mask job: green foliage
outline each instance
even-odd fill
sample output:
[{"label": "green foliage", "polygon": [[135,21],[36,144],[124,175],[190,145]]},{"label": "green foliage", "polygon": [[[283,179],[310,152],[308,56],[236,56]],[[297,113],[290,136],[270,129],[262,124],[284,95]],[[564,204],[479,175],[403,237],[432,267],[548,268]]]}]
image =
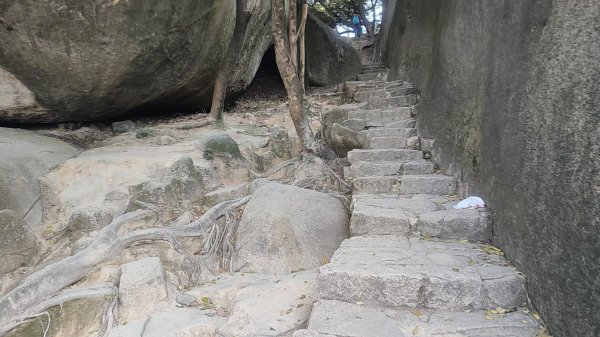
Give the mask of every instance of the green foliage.
[{"label": "green foliage", "polygon": [[312,10],[312,13],[325,23],[334,29],[338,25],[344,25],[352,28],[352,17],[354,13],[366,13],[367,19],[371,22],[380,20],[377,16],[373,17],[373,11],[378,12],[382,5],[381,0],[309,0],[308,3]]}]

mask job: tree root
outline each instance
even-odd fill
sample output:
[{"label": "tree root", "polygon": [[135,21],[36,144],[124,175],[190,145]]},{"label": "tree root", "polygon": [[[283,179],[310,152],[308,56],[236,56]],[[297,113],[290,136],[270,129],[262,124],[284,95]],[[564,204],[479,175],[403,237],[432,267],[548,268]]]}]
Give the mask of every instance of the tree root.
[{"label": "tree root", "polygon": [[152,228],[137,230],[130,233],[122,234],[122,230],[127,224],[157,216],[156,210],[138,210],[119,216],[110,224],[102,229],[92,244],[85,249],[72,256],[46,266],[23,279],[20,284],[0,299],[0,336],[3,336],[11,330],[51,307],[76,299],[104,296],[116,296],[116,291],[114,287],[101,286],[83,289],[63,289],[81,280],[98,265],[116,256],[124,249],[138,241],[145,240],[164,240],[169,241],[174,238],[202,236],[208,226],[232,210],[246,204],[250,197],[246,197],[242,199],[222,202],[209,210],[197,220],[186,227]]}]

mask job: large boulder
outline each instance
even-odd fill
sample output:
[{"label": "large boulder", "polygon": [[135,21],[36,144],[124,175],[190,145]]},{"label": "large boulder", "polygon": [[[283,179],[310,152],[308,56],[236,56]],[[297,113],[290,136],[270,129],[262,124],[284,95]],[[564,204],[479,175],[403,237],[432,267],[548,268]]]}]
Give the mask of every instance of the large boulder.
[{"label": "large boulder", "polygon": [[42,207],[39,200],[41,192],[38,179],[66,160],[78,154],[78,150],[72,146],[60,140],[39,135],[33,132],[18,129],[0,128],[0,176],[0,210],[7,209],[14,211],[17,217],[24,218],[27,223],[33,225],[38,224],[42,218]]},{"label": "large boulder", "polygon": [[244,270],[265,273],[285,274],[294,271],[318,267],[327,261],[345,238],[348,218],[346,210],[342,202],[336,198],[326,194],[283,184],[270,183],[257,190],[246,207],[240,222],[237,234],[236,250],[241,263],[245,264]]},{"label": "large boulder", "polygon": [[311,85],[324,86],[335,84],[356,79],[361,67],[361,59],[359,53],[348,40],[344,38],[313,15],[309,14],[306,26],[306,65],[307,79]]},{"label": "large boulder", "polygon": [[[41,2],[33,0],[16,1],[10,0],[1,4],[0,43],[3,47],[0,53],[0,120],[20,122],[46,122],[106,119],[134,109],[156,109],[169,106],[189,109],[210,105],[213,83],[233,32],[235,21],[235,0],[182,0],[114,1],[104,0],[82,3],[53,0]],[[269,4],[261,2],[251,6],[254,15],[245,38],[244,49],[232,78],[235,88],[242,89],[250,83],[271,40],[266,31],[270,17]]]}]

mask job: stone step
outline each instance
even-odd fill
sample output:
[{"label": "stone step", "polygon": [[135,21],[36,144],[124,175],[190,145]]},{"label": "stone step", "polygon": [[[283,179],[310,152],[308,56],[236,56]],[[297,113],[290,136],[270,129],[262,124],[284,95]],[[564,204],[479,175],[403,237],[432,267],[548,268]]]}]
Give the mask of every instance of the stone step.
[{"label": "stone step", "polygon": [[526,302],[525,279],[518,271],[509,265],[503,257],[486,253],[480,245],[465,243],[435,241],[403,236],[358,236],[345,240],[332,258],[330,263],[320,267],[315,288],[318,298],[328,300],[336,300],[353,303],[361,302],[367,305],[382,306],[395,308],[403,307],[451,310],[481,310],[499,308],[510,308],[522,306]]},{"label": "stone step", "polygon": [[378,162],[401,161],[403,162],[423,159],[423,152],[416,150],[394,149],[381,149],[377,150],[353,150],[348,153],[348,160],[352,163],[360,161],[374,162]]},{"label": "stone step", "polygon": [[366,149],[403,149],[407,148],[407,137],[374,137],[369,139],[368,138]]},{"label": "stone step", "polygon": [[370,108],[375,109],[382,109],[396,107],[403,107],[415,105],[418,101],[418,95],[405,95],[407,96],[388,97],[390,98],[383,97],[379,97],[373,96],[369,97],[368,103]]},{"label": "stone step", "polygon": [[420,214],[414,230],[424,236],[444,238],[445,239],[467,239],[471,241],[486,242],[490,240],[492,235],[489,217],[486,209],[470,209],[456,210],[452,209],[450,210],[443,210]]},{"label": "stone step", "polygon": [[386,199],[373,198],[366,202],[360,199],[354,201],[352,206],[353,210],[350,225],[351,235],[384,235],[388,234],[433,237],[444,239],[467,240],[478,242],[487,242],[491,237],[491,228],[488,214],[486,210],[470,210],[438,209],[442,207],[423,200],[416,199],[412,200],[404,198],[400,200],[395,204]]},{"label": "stone step", "polygon": [[358,80],[361,81],[371,81],[377,79],[380,74],[382,73],[376,72],[368,72],[370,73],[359,74],[358,76]]},{"label": "stone step", "polygon": [[451,177],[437,174],[428,174],[426,175],[381,176],[361,177],[352,179],[353,191],[355,193],[384,194],[393,194],[397,195],[408,194],[454,195],[456,188],[455,179]]},{"label": "stone step", "polygon": [[421,159],[421,160],[382,162],[370,162],[364,161],[354,162],[351,166],[349,172],[349,177],[353,178],[375,176],[397,176],[406,174],[411,175],[422,175],[434,173],[434,167],[433,163]]},{"label": "stone step", "polygon": [[521,311],[510,312],[502,314],[491,314],[485,311],[457,312],[419,308],[415,309],[396,309],[372,307],[346,302],[327,300],[322,300],[315,303],[306,329],[296,331],[293,337],[366,337],[397,337],[401,336],[450,337],[535,337],[540,329],[536,320],[525,312]]},{"label": "stone step", "polygon": [[[399,128],[375,127],[374,123],[370,122],[366,122],[365,127],[369,130],[359,131],[368,139],[379,137],[403,137],[407,138],[412,137],[416,135],[416,129],[412,128],[413,127]],[[410,125],[410,122],[405,122],[404,125]]]},{"label": "stone step", "polygon": [[368,101],[370,97],[381,97],[385,98],[390,96],[388,92],[382,89],[372,89],[374,90],[356,92],[353,97],[354,100],[358,102],[366,102]]},{"label": "stone step", "polygon": [[374,121],[378,121],[384,123],[388,123],[395,122],[399,120],[403,120],[410,119],[412,115],[412,109],[409,107],[399,107],[401,108],[388,109],[360,110],[348,111],[348,119],[361,119]]}]

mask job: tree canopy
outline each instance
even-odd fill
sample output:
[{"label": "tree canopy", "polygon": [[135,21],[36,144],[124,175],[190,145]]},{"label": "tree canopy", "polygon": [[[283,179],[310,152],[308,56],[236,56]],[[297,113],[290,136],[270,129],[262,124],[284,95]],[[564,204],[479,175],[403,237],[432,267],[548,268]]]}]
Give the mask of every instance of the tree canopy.
[{"label": "tree canopy", "polygon": [[347,26],[348,28],[352,28],[352,17],[354,13],[360,14],[364,24],[369,31],[369,25],[377,26],[380,22],[380,18],[378,14],[381,10],[382,4],[382,0],[309,0],[308,2],[314,14],[322,21],[333,28],[339,25]]}]

